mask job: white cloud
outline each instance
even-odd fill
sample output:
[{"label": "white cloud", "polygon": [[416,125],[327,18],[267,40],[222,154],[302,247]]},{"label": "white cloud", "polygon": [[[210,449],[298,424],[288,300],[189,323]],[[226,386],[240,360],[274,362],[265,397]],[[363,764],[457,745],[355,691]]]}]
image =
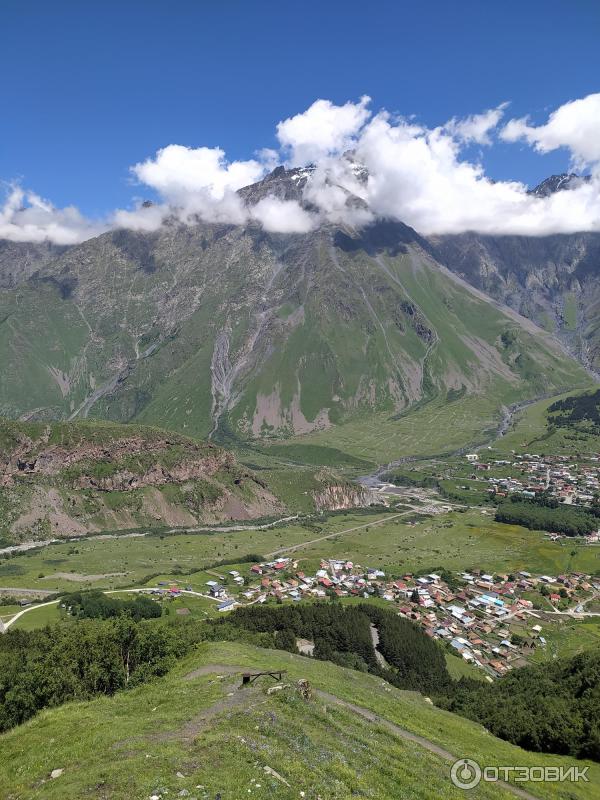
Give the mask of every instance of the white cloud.
[{"label": "white cloud", "polygon": [[484,145],[491,145],[490,132],[497,127],[503,115],[508,103],[503,103],[497,107],[479,114],[471,115],[461,119],[452,118],[445,126],[447,131],[458,139],[466,143],[472,142]]},{"label": "white cloud", "polygon": [[[533,126],[525,119],[511,121],[499,132],[503,141],[527,140],[539,154],[562,147],[569,148],[574,165],[591,167],[592,178],[548,197],[532,197],[523,183],[490,180],[480,162],[467,159],[469,144],[491,145],[507,104],[432,128],[383,112],[371,115],[368,96],[339,106],[321,98],[305,111],[279,123],[276,131],[281,150],[264,149],[248,160],[228,161],[223,149],[170,144],[130,169],[137,180],[159,196],[155,204],[136,203],[130,210],[118,209],[105,221],[89,221],[74,207],[58,209],[32,192],[13,186],[0,210],[0,237],[20,241],[51,241],[62,244],[74,244],[116,226],[145,231],[157,230],[170,217],[192,225],[199,220],[242,225],[253,219],[270,232],[305,233],[324,222],[360,227],[376,217],[398,219],[424,234],[457,233],[470,230],[486,233],[538,235],[600,230],[600,93],[567,103],[554,111],[543,125]],[[281,161],[290,165],[315,163],[301,201],[268,196],[248,208],[236,191],[257,181]]]},{"label": "white cloud", "polygon": [[[234,224],[243,224],[247,217],[247,213],[236,191],[261,179],[266,171],[265,164],[255,159],[228,162],[222,149],[205,147],[191,148],[180,145],[170,145],[159,150],[154,157],[133,166],[131,171],[139,181],[157,192],[180,219],[186,222],[192,222],[198,217],[210,222],[228,222]],[[138,209],[130,216],[120,213],[119,218],[124,225],[129,220],[136,224],[148,223],[150,215],[140,214]],[[266,151],[266,155],[272,159],[272,151]]]},{"label": "white cloud", "polygon": [[424,234],[458,233],[470,230],[486,233],[539,235],[600,229],[600,187],[598,179],[581,183],[573,190],[557,193],[547,198],[538,198],[527,193],[527,186],[517,182],[493,182],[485,174],[482,165],[461,160],[461,145],[451,134],[441,128],[430,130],[409,125],[401,120],[395,124],[386,113],[380,113],[366,126],[361,135],[356,150],[357,156],[369,170],[367,201],[377,215],[401,220]]},{"label": "white cloud", "polygon": [[323,217],[331,223],[343,223],[356,227],[360,227],[372,221],[374,215],[366,206],[366,184],[359,179],[356,163],[344,157],[323,159],[310,177],[304,192],[304,199],[313,205],[319,208]]},{"label": "white cloud", "polygon": [[314,102],[307,110],[277,124],[277,137],[284,151],[288,153],[290,165],[301,165],[318,161],[333,154],[342,152],[350,147],[353,139],[370,116],[370,112],[367,107],[370,101],[369,97],[363,96],[358,103],[348,102],[342,106],[337,106],[327,100],[320,99]]},{"label": "white cloud", "polygon": [[190,195],[202,194],[214,201],[221,201],[228,192],[233,192],[258,180],[264,175],[265,167],[261,162],[255,160],[227,162],[223,149],[202,147],[192,148],[173,144],[159,150],[154,157],[133,166],[130,170],[140,182],[154,189],[163,197],[176,204],[186,202]]},{"label": "white cloud", "polygon": [[316,223],[314,215],[308,214],[297,201],[285,201],[269,196],[250,209],[246,208],[236,191],[261,179],[268,169],[276,166],[279,159],[276,151],[265,149],[258,154],[260,160],[228,162],[221,148],[190,148],[177,145],[170,145],[157,152],[156,156],[134,166],[130,169],[139,181],[156,191],[165,203],[147,207],[139,206],[132,211],[118,211],[114,217],[115,225],[148,231],[156,230],[170,214],[187,223],[193,223],[199,219],[210,222],[225,222],[231,224],[243,224],[251,218],[257,220],[270,232],[303,233],[312,229]]},{"label": "white cloud", "polygon": [[262,199],[251,209],[250,213],[252,218],[260,222],[266,231],[281,233],[305,233],[313,229],[318,225],[319,219],[317,215],[309,213],[295,200],[284,200],[271,196]]},{"label": "white cloud", "polygon": [[76,244],[98,235],[108,229],[106,224],[86,219],[73,205],[59,209],[33,192],[24,190],[15,184],[9,187],[5,202],[0,208],[0,238],[18,242],[38,242],[49,241],[61,245],[69,245]]},{"label": "white cloud", "polygon": [[570,150],[574,165],[579,168],[600,163],[600,92],[564,104],[550,114],[547,122],[543,125],[535,126],[529,124],[528,118],[514,119],[510,120],[501,132],[501,137],[506,141],[512,142],[524,139],[540,153],[546,153],[564,146]]},{"label": "white cloud", "polygon": [[114,212],[112,219],[112,227],[119,228],[125,228],[142,232],[150,232],[158,230],[172,213],[171,209],[167,205],[161,204],[146,204],[138,202],[133,210],[129,210],[119,209]]},{"label": "white cloud", "polygon": [[276,167],[280,165],[280,155],[278,151],[271,148],[261,148],[256,154],[266,173],[273,171]]}]

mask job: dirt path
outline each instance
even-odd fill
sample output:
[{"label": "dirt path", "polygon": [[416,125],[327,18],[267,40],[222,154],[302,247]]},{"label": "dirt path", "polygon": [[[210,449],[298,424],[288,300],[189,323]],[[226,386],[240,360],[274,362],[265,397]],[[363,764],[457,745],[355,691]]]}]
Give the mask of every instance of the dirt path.
[{"label": "dirt path", "polygon": [[[250,686],[240,690],[238,680],[227,685],[223,685],[225,695],[208,707],[203,709],[190,719],[177,728],[119,741],[112,746],[116,749],[123,750],[135,743],[151,741],[155,742],[178,741],[182,742],[194,740],[201,732],[207,728],[214,719],[228,712],[240,709],[246,712],[252,711],[258,706],[268,702],[268,697],[264,695],[259,686]],[[197,677],[213,674],[217,677],[231,676],[248,671],[248,667],[217,664],[210,664],[193,671],[184,676],[183,680],[192,680]]]},{"label": "dirt path", "polygon": [[209,707],[204,709],[180,728],[175,730],[156,734],[151,737],[153,741],[163,741],[176,740],[183,741],[195,739],[201,732],[207,728],[214,719],[225,713],[239,709],[248,712],[263,704],[267,703],[269,698],[263,694],[259,687],[249,687],[239,691],[237,686],[231,686],[227,695]]},{"label": "dirt path", "polygon": [[[202,711],[199,715],[184,725],[180,730],[160,735],[168,738],[192,738],[212,720],[221,713],[243,706],[250,709],[267,700],[258,687],[247,687],[241,691],[235,691]],[[457,756],[425,738],[409,731],[368,709],[342,699],[324,690],[315,689],[316,696],[326,702],[346,709],[372,723],[382,726],[396,736],[416,744],[446,761],[455,763]],[[184,676],[183,680],[191,680],[208,674],[223,675],[232,675],[246,672],[248,667],[219,664],[209,664],[201,667]],[[497,781],[497,785],[525,800],[539,800],[535,796],[522,789],[504,781]]]},{"label": "dirt path", "polygon": [[[327,702],[337,705],[351,711],[369,721],[382,726],[398,737],[416,744],[447,761],[455,762],[458,758],[448,751],[423,737],[413,733],[378,715],[370,710],[341,699],[336,696],[322,690],[315,690],[316,695]],[[500,780],[494,783],[524,800],[538,800],[538,798],[524,790],[509,783]]]},{"label": "dirt path", "polygon": [[249,531],[262,530],[268,530],[278,525],[293,521],[300,519],[300,515],[286,516],[269,523],[250,525],[239,525],[223,527],[224,526],[198,526],[186,528],[181,527],[168,529],[166,533],[177,533],[214,532],[220,533]]},{"label": "dirt path", "polygon": [[29,606],[18,612],[10,619],[5,622],[3,627],[0,632],[6,632],[11,625],[15,623],[18,619],[26,613],[36,609],[42,608],[46,606],[56,605],[59,601],[57,600],[47,602],[33,605]]},{"label": "dirt path", "polygon": [[205,570],[206,574],[207,574],[217,578],[221,581],[225,581],[226,580],[225,576],[213,570],[207,569]]},{"label": "dirt path", "polygon": [[0,594],[6,594],[13,595],[16,597],[20,596],[27,597],[25,596],[38,597],[46,597],[55,593],[54,591],[33,588],[13,587],[8,587],[0,586]]},{"label": "dirt path", "polygon": [[377,627],[373,624],[370,625],[371,638],[376,658],[380,666],[384,668],[388,668],[389,666],[386,661],[386,660],[382,654],[378,649],[379,639],[379,635]]},{"label": "dirt path", "polygon": [[270,558],[285,553],[295,551],[316,543],[327,540],[340,535],[352,532],[376,525],[405,515],[414,513],[413,509],[390,515],[378,520],[368,522],[362,525],[328,534],[321,537],[294,545],[278,549],[266,554],[266,558]]},{"label": "dirt path", "polygon": [[182,679],[188,681],[208,674],[225,675],[241,674],[248,671],[250,669],[246,666],[237,666],[218,664],[210,664],[201,667],[185,675]]}]

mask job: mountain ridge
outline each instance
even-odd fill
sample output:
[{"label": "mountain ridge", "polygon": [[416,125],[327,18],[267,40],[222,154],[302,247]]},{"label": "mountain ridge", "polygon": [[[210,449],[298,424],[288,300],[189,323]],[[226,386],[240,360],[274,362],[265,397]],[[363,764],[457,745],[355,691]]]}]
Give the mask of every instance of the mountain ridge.
[{"label": "mountain ridge", "polygon": [[[239,439],[282,437],[324,429],[376,411],[396,415],[447,391],[492,393],[499,406],[586,382],[584,372],[567,358],[554,336],[528,321],[527,308],[503,288],[500,267],[493,281],[481,280],[478,257],[483,236],[424,238],[404,223],[379,220],[358,229],[328,222],[304,234],[270,234],[254,221],[240,227],[222,223],[182,224],[173,219],[153,234],[117,229],[67,249],[40,248],[37,266],[34,246],[17,246],[13,269],[0,294],[0,361],[4,366],[4,380],[0,384],[0,415],[28,419],[82,419],[94,417],[159,425],[196,436]],[[300,201],[312,168],[276,169],[262,181],[240,191],[246,202],[255,204],[269,196]],[[350,194],[346,202],[360,202]],[[473,241],[474,256],[466,245]]]}]

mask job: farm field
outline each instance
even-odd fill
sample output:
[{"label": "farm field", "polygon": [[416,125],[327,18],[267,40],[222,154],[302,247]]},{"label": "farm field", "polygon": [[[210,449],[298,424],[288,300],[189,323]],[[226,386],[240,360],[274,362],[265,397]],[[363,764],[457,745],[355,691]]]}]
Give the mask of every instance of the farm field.
[{"label": "farm field", "polygon": [[53,605],[43,606],[38,608],[34,606],[28,608],[27,613],[25,613],[11,626],[11,630],[32,630],[43,627],[48,624],[53,624],[62,620],[68,618],[64,610],[59,609],[58,604]]},{"label": "farm field", "polygon": [[[337,514],[311,525],[292,524],[271,530],[205,534],[177,534],[165,536],[127,537],[82,540],[75,543],[51,545],[39,551],[31,551],[0,562],[0,586],[66,591],[82,588],[116,588],[137,585],[156,585],[157,581],[177,580],[197,590],[207,590],[205,567],[217,561],[225,561],[232,565],[240,564],[240,559],[249,554],[264,556],[277,551],[297,558],[305,570],[316,569],[322,557],[349,558],[362,565],[383,568],[393,575],[443,566],[452,570],[480,568],[491,572],[525,570],[535,573],[557,574],[574,570],[592,573],[600,572],[600,547],[579,545],[567,541],[551,542],[540,532],[495,522],[490,514],[479,509],[416,518],[412,515],[394,518],[384,512]],[[419,519],[410,525],[405,519]]]},{"label": "farm field", "polygon": [[400,517],[382,524],[304,546],[289,553],[302,562],[302,567],[309,571],[316,568],[321,557],[349,558],[362,565],[384,568],[394,575],[442,566],[452,570],[479,568],[490,572],[526,570],[536,573],[558,573],[562,571],[579,570],[592,573],[600,570],[600,547],[550,542],[542,533],[515,526],[495,522],[490,514],[484,514],[480,509],[471,509],[464,513],[453,512],[432,517],[423,517],[415,524],[408,524]]},{"label": "farm field", "polygon": [[455,680],[459,680],[464,677],[482,681],[486,680],[485,675],[483,671],[465,661],[462,657],[454,655],[445,651],[446,666],[451,677]]},{"label": "farm field", "polygon": [[533,657],[532,661],[542,661],[555,658],[568,657],[587,650],[600,647],[600,617],[576,621],[563,618],[561,622],[542,622],[543,635],[547,642],[546,648],[537,648]]},{"label": "farm field", "polygon": [[[218,615],[217,601],[191,595],[172,596],[166,596],[161,602],[163,609],[163,615],[155,620],[156,624],[168,624],[174,618],[178,618],[202,620]],[[59,601],[50,605],[39,606],[33,605],[26,607],[25,613],[11,625],[11,630],[21,630],[30,631],[59,622],[72,621],[72,617],[59,607]],[[0,615],[0,619],[6,622],[20,611],[25,611],[21,606],[9,606],[8,613]],[[133,596],[131,592],[111,592],[111,596],[117,598],[131,600]]]},{"label": "farm field", "polygon": [[[0,737],[5,766],[0,775],[0,795],[31,800],[86,796],[88,786],[97,786],[114,800],[148,797],[159,788],[170,797],[185,791],[194,797],[238,797],[241,786],[251,797],[289,799],[301,796],[343,800],[359,790],[366,797],[376,783],[379,800],[397,800],[399,786],[410,786],[412,800],[465,797],[448,779],[451,760],[467,755],[482,764],[569,765],[564,757],[529,753],[493,737],[480,726],[430,705],[420,694],[395,689],[374,676],[279,651],[265,650],[237,643],[203,643],[196,652],[181,660],[166,677],[117,695],[43,711],[25,725]],[[239,670],[286,669],[286,683],[307,679],[316,697],[306,701],[292,689],[268,696],[266,681],[239,692]],[[568,796],[574,800],[591,800],[600,777],[599,765],[589,764],[590,783],[568,784]],[[544,800],[566,798],[564,785],[548,783],[522,786]],[[482,783],[469,794],[476,800],[514,797],[504,786]],[[429,747],[442,747],[448,755],[433,752],[422,744],[408,741],[393,730],[394,725],[423,738]],[[57,780],[46,780],[56,767],[64,771]],[[364,719],[362,709],[378,716],[376,721]]]},{"label": "farm field", "polygon": [[344,513],[331,515],[327,520],[308,524],[295,523],[263,531],[246,530],[238,532],[158,534],[143,536],[92,537],[74,542],[52,544],[38,550],[31,550],[0,562],[0,586],[34,588],[50,591],[67,591],[79,588],[124,588],[135,584],[144,585],[159,575],[175,576],[198,571],[208,564],[225,559],[235,563],[240,557],[253,553],[262,555],[282,547],[300,543],[347,528],[363,525],[386,516],[386,511],[378,510],[371,513]]}]

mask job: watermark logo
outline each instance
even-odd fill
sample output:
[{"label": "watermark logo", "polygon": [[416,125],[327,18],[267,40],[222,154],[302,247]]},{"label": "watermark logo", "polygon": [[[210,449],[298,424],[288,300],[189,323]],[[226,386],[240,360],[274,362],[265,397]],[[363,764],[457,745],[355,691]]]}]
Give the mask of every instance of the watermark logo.
[{"label": "watermark logo", "polygon": [[482,770],[478,763],[470,759],[460,759],[453,764],[451,770],[451,779],[454,785],[462,789],[466,790],[474,788],[478,785],[481,780],[482,774]]},{"label": "watermark logo", "polygon": [[474,789],[482,780],[486,782],[511,781],[516,783],[525,782],[589,782],[587,775],[589,767],[572,766],[568,767],[560,766],[493,766],[483,767],[472,759],[463,758],[458,760],[452,765],[450,775],[452,783],[457,787],[464,790]]}]

